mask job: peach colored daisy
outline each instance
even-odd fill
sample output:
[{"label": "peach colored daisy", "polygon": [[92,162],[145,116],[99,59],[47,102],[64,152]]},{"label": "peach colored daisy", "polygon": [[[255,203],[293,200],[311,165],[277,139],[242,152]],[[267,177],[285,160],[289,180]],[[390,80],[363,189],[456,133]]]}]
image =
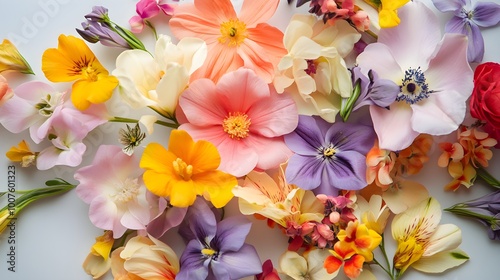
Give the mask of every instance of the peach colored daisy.
[{"label": "peach colored daisy", "polygon": [[208,57],[204,64],[191,78],[195,79],[205,77],[217,82],[223,74],[237,69],[241,67],[251,68],[268,83],[272,81],[274,74],[274,70],[280,58],[287,53],[283,45],[283,34],[280,30],[265,23],[268,19],[272,17],[278,6],[280,0],[245,0],[238,16],[230,0],[194,0],[194,3],[178,5],[170,22],[171,31],[179,39],[186,37],[195,37],[203,39],[208,45]]}]

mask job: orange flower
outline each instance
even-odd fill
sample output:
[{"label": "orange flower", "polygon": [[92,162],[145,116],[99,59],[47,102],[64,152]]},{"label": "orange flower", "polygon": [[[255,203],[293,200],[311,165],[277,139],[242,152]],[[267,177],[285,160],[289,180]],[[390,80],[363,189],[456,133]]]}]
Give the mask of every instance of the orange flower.
[{"label": "orange flower", "polygon": [[230,0],[194,0],[194,4],[187,4],[179,5],[176,9],[174,15],[170,21],[170,26],[174,35],[180,39],[187,37],[195,37],[203,39],[208,45],[208,57],[203,66],[192,75],[191,79],[206,77],[212,79],[215,83],[225,73],[235,70],[243,66],[252,69],[269,84],[273,80],[275,66],[280,58],[287,53],[283,45],[283,34],[280,30],[265,23],[273,15],[277,8],[280,0],[245,0],[238,17]]},{"label": "orange flower", "polygon": [[18,147],[12,146],[6,154],[7,158],[12,161],[15,162],[20,162],[22,167],[27,167],[36,163],[36,158],[39,152],[35,152],[31,151],[29,146],[25,140],[22,140],[18,145]]}]

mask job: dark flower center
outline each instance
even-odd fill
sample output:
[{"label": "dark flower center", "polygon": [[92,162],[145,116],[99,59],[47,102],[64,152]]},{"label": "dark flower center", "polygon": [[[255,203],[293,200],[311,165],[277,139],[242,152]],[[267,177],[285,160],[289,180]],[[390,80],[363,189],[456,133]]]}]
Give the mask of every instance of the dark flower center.
[{"label": "dark flower center", "polygon": [[335,155],[337,152],[333,145],[331,143],[330,145],[326,147],[322,147],[318,149],[319,157],[323,160],[330,160],[335,157]]},{"label": "dark flower center", "polygon": [[201,254],[202,253],[204,257],[209,258],[213,260],[217,260],[218,256],[219,256],[219,252],[210,248],[205,248],[201,250]]},{"label": "dark flower center", "polygon": [[316,74],[317,68],[315,63],[314,60],[306,60],[307,62],[307,67],[304,71],[309,75],[311,75]]},{"label": "dark flower center", "polygon": [[426,80],[425,76],[419,66],[416,70],[411,68],[405,71],[405,76],[400,86],[400,91],[396,98],[396,101],[403,101],[411,105],[416,103],[424,99],[428,98],[433,91],[429,89]]}]

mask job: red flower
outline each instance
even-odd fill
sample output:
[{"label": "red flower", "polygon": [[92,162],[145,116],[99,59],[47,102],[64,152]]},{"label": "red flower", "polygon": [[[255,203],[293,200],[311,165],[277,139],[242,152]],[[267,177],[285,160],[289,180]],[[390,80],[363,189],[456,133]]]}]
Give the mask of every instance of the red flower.
[{"label": "red flower", "polygon": [[475,118],[485,121],[491,126],[496,129],[500,129],[500,64],[491,62],[487,62],[479,65],[476,69],[474,75],[474,87],[470,102],[471,115]]}]

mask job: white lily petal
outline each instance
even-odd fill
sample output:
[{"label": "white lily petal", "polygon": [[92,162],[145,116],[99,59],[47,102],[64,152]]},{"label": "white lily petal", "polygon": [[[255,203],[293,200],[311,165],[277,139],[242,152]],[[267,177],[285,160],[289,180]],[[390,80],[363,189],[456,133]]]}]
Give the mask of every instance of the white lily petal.
[{"label": "white lily petal", "polygon": [[185,67],[177,63],[169,63],[166,70],[165,74],[157,85],[156,92],[158,96],[158,104],[157,106],[171,116],[173,116],[178,103],[179,98],[182,92],[187,88],[189,80],[189,75]]},{"label": "white lily petal", "polygon": [[312,26],[316,20],[313,15],[305,15],[296,14],[292,18],[284,33],[284,37],[283,39],[285,48],[290,51],[294,45],[301,36],[311,37],[313,33]]},{"label": "white lily petal", "polygon": [[297,253],[290,251],[286,251],[279,259],[279,263],[280,269],[283,273],[291,277],[296,280],[303,280],[303,275],[307,275],[308,271],[308,267],[306,259],[305,259]]},{"label": "white lily petal", "polygon": [[439,223],[441,218],[441,210],[439,202],[431,197],[427,199],[401,213],[397,214],[392,221],[392,235],[395,240],[398,240],[407,235],[417,235],[421,238],[425,239],[430,238],[432,234],[435,230]]},{"label": "white lily petal", "polygon": [[323,46],[320,45],[309,38],[304,36],[300,36],[297,40],[290,51],[290,53],[294,58],[305,59],[317,59],[320,55],[322,51]]},{"label": "white lily petal", "polygon": [[144,115],[140,117],[139,122],[145,126],[148,133],[150,135],[153,133],[154,129],[154,125],[155,123],[158,119],[158,117],[154,115]]},{"label": "white lily petal", "polygon": [[445,251],[456,249],[460,245],[462,241],[462,236],[460,228],[455,225],[451,224],[446,224],[442,225],[439,225],[434,233],[431,237],[423,255],[423,257],[431,256],[440,252]]},{"label": "white lily petal", "polygon": [[440,273],[446,270],[460,265],[467,261],[469,257],[465,252],[460,249],[456,249],[454,250],[441,252],[428,257],[423,257],[412,265],[413,268],[420,271],[428,273]]},{"label": "white lily petal", "polygon": [[206,43],[202,39],[189,37],[185,37],[178,42],[177,47],[182,50],[183,56],[183,65],[187,70],[189,75],[190,75],[202,66],[207,56],[208,49]]}]

